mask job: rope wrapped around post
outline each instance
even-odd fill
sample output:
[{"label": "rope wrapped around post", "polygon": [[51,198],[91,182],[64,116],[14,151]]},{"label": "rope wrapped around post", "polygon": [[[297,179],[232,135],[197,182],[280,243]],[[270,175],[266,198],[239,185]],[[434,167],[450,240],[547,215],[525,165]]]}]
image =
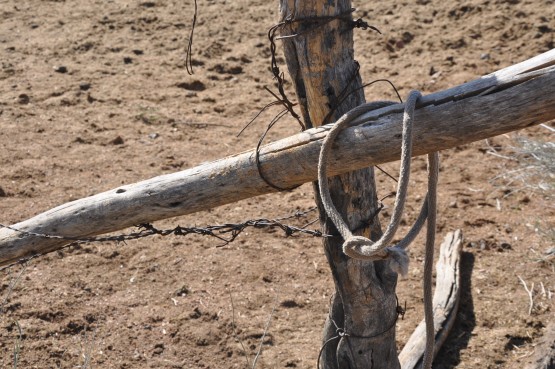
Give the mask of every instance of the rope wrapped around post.
[{"label": "rope wrapped around post", "polygon": [[411,91],[405,103],[403,119],[400,174],[392,217],[384,233],[376,242],[365,237],[354,235],[333,204],[328,186],[326,166],[333,142],[341,130],[360,115],[372,110],[378,109],[393,103],[381,101],[364,104],[348,112],[339,119],[331,129],[323,142],[320,153],[318,167],[318,177],[320,194],[325,211],[344,239],[343,248],[344,253],[352,258],[360,260],[371,261],[388,259],[393,270],[403,275],[407,275],[409,260],[406,249],[417,236],[427,219],[427,228],[424,270],[424,304],[426,327],[426,348],[424,358],[423,368],[427,369],[431,368],[433,358],[435,334],[433,323],[432,288],[433,257],[435,237],[437,184],[439,168],[439,154],[435,152],[428,155],[428,192],[423,203],[418,217],[414,224],[402,240],[395,245],[389,246],[394,238],[402,217],[405,203],[410,175],[410,167],[412,152],[412,129],[416,104],[421,95],[419,91]]}]

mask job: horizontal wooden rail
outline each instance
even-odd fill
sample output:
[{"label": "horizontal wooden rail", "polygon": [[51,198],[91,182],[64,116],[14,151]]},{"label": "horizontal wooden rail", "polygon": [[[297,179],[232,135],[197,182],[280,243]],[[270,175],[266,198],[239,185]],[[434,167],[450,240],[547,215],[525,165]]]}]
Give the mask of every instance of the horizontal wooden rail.
[{"label": "horizontal wooden rail", "polygon": [[[275,191],[259,177],[253,150],[179,172],[157,177],[61,205],[22,222],[12,225],[15,229],[35,233],[60,235],[67,237],[85,237],[119,230],[134,225],[196,212]],[[413,156],[449,148],[550,121],[555,119],[555,49],[534,58],[456,87],[425,96],[419,102],[415,118]],[[402,104],[397,104],[366,114],[357,120],[357,124],[342,132],[335,143],[328,172],[334,175],[377,164],[398,160],[400,155]],[[285,188],[315,180],[317,176],[317,162],[321,143],[331,126],[327,125],[306,131],[262,147],[260,156],[262,171],[272,183]],[[70,242],[66,240],[40,237],[2,228],[0,232],[0,266],[10,264],[24,258],[58,249]]]}]

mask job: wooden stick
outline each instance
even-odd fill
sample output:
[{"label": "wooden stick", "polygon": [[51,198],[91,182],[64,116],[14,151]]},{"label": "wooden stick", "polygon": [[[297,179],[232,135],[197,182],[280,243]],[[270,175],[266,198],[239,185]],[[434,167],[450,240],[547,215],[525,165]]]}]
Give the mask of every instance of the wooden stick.
[{"label": "wooden stick", "polygon": [[[447,337],[451,329],[456,317],[458,308],[460,293],[460,256],[462,248],[463,238],[460,230],[455,230],[457,231],[448,233],[440,247],[440,252],[439,259],[437,264],[436,287],[433,300],[434,310],[434,323],[436,334],[436,341],[434,353],[434,358]],[[400,353],[399,358],[402,369],[413,369],[421,367],[421,361],[425,348],[425,323],[423,320],[417,327]]]},{"label": "wooden stick", "polygon": [[[12,226],[23,231],[77,237],[90,236],[114,231],[138,224],[192,213],[275,191],[260,178],[256,167],[254,151],[249,151],[176,173],[161,176],[64,204]],[[517,65],[448,90],[425,96],[415,118],[413,155],[420,155],[449,148],[550,121],[555,119],[555,49]],[[366,114],[358,125],[344,130],[336,141],[328,170],[330,176],[377,164],[398,160],[400,153],[402,103]],[[260,158],[263,172],[272,183],[284,188],[315,180],[317,176],[317,162],[321,143],[331,126],[327,125],[309,130],[262,147]],[[0,266],[12,263],[20,259],[58,249],[69,242],[61,239],[50,239],[22,234],[3,227],[0,231]]]},{"label": "wooden stick", "polygon": [[[319,0],[303,1],[281,0],[280,14],[283,19],[291,15],[294,19],[319,20],[324,22],[313,26],[308,22],[295,22],[282,28],[281,36],[298,35],[283,40],[284,55],[305,123],[309,127],[318,127],[337,120],[346,112],[365,102],[364,91],[353,51],[354,44],[352,26],[344,21],[325,21],[340,15],[344,17],[352,11],[352,0]],[[393,326],[397,318],[395,290],[397,276],[381,263],[361,262],[348,257],[343,251],[343,240],[339,237],[323,238],[323,248],[333,277],[335,289],[330,305],[329,313],[324,326],[322,342],[326,342],[319,356],[318,369],[362,368],[383,369],[398,369],[397,351]],[[379,221],[375,215],[379,206],[376,193],[373,168],[363,168],[327,179],[330,195],[341,217],[356,235],[370,237],[381,234]],[[318,189],[313,186],[322,231],[327,234],[337,234],[336,227],[325,213]],[[338,339],[338,326],[347,334]]]}]

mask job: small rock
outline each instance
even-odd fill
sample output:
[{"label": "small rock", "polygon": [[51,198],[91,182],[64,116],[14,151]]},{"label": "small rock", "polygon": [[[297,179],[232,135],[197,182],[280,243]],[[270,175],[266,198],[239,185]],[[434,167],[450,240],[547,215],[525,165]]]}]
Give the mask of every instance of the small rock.
[{"label": "small rock", "polygon": [[182,82],[177,84],[176,87],[188,90],[197,91],[202,91],[206,89],[206,88],[205,84],[200,81],[196,80],[192,82]]},{"label": "small rock", "polygon": [[153,354],[156,355],[161,355],[163,352],[165,348],[164,344],[163,343],[159,343],[154,346]]},{"label": "small rock", "polygon": [[489,60],[490,58],[490,54],[488,53],[483,53],[480,55],[480,59],[483,60]]},{"label": "small rock", "polygon": [[216,65],[210,68],[209,67],[209,71],[214,71],[219,74],[228,74],[235,75],[240,74],[244,71],[243,70],[242,66],[239,65],[231,66],[224,64],[216,64]]},{"label": "small rock", "polygon": [[79,86],[80,90],[85,91],[89,90],[91,88],[91,84],[86,82],[82,83],[80,83]]},{"label": "small rock", "polygon": [[123,60],[124,64],[131,64],[133,61],[134,60],[130,57],[124,57]]},{"label": "small rock", "polygon": [[111,141],[110,140],[110,144],[115,145],[120,145],[124,144],[124,141],[122,137],[118,135],[116,138]]},{"label": "small rock", "polygon": [[147,136],[151,139],[155,139],[159,137],[160,135],[157,133],[152,133]]},{"label": "small rock", "polygon": [[58,73],[62,73],[63,74],[68,72],[68,70],[66,66],[55,66],[54,69],[54,71]]},{"label": "small rock", "polygon": [[300,304],[294,300],[292,300],[288,299],[281,302],[280,305],[281,306],[285,308],[289,308],[302,307],[302,304]]},{"label": "small rock", "polygon": [[17,102],[22,105],[29,104],[30,100],[30,97],[26,94],[20,94],[17,99]]},{"label": "small rock", "polygon": [[175,295],[177,296],[181,296],[182,297],[187,295],[191,292],[190,291],[188,287],[184,285],[175,291]]},{"label": "small rock", "polygon": [[200,311],[198,307],[195,307],[193,311],[189,314],[189,318],[193,319],[197,319],[201,317],[202,316],[202,312]]},{"label": "small rock", "polygon": [[1,186],[0,189],[0,197],[6,197],[7,195],[7,194],[3,188]]},{"label": "small rock", "polygon": [[143,55],[144,53],[144,51],[139,49],[135,49],[131,51],[136,55]]},{"label": "small rock", "polygon": [[450,63],[451,67],[452,66],[456,64],[455,59],[453,56],[449,56],[445,58],[446,61]]},{"label": "small rock", "polygon": [[538,26],[538,31],[543,34],[544,33],[549,33],[553,31],[548,25],[542,25]]},{"label": "small rock", "polygon": [[207,346],[209,345],[209,341],[205,338],[197,338],[197,340],[195,342],[197,346]]},{"label": "small rock", "polygon": [[404,32],[402,35],[402,41],[406,44],[410,43],[414,38],[414,35],[412,33],[408,32]]}]

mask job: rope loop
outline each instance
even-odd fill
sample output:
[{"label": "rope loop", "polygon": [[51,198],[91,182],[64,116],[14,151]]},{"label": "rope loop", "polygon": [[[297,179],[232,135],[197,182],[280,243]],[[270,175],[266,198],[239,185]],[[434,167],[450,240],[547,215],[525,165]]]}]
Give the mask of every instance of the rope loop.
[{"label": "rope loop", "polygon": [[339,119],[325,138],[321,148],[318,167],[318,175],[319,185],[322,202],[327,214],[333,222],[344,239],[343,250],[346,255],[354,259],[370,261],[389,259],[393,270],[403,275],[407,274],[409,259],[405,250],[408,245],[416,236],[422,227],[427,216],[428,201],[424,201],[421,213],[414,226],[398,246],[390,246],[400,223],[404,209],[410,175],[410,167],[412,152],[412,129],[416,104],[421,95],[418,91],[411,91],[405,104],[405,110],[403,116],[403,124],[401,154],[401,165],[394,209],[390,222],[381,238],[375,242],[363,236],[353,235],[349,228],[333,204],[329,192],[326,167],[333,142],[341,130],[360,115],[376,108],[383,107],[383,102],[364,104],[352,110]]},{"label": "rope loop", "polygon": [[430,369],[434,354],[435,332],[433,320],[432,291],[432,277],[436,216],[436,197],[439,166],[439,157],[437,152],[428,154],[428,192],[422,204],[419,216],[409,231],[401,241],[394,246],[390,246],[400,223],[406,199],[410,173],[410,162],[412,154],[412,128],[416,104],[421,95],[418,91],[411,91],[406,102],[404,111],[401,144],[401,164],[396,197],[392,217],[383,235],[375,242],[365,237],[353,234],[333,204],[329,190],[326,169],[332,145],[339,132],[351,122],[366,112],[384,107],[384,102],[377,102],[364,104],[348,112],[339,119],[329,132],[323,142],[320,153],[318,167],[318,176],[320,195],[324,209],[344,239],[342,247],[345,254],[351,258],[368,261],[381,260],[389,260],[391,269],[402,275],[407,275],[409,260],[405,250],[416,237],[427,221],[426,248],[424,264],[424,304],[426,327],[426,346],[422,368]]}]

